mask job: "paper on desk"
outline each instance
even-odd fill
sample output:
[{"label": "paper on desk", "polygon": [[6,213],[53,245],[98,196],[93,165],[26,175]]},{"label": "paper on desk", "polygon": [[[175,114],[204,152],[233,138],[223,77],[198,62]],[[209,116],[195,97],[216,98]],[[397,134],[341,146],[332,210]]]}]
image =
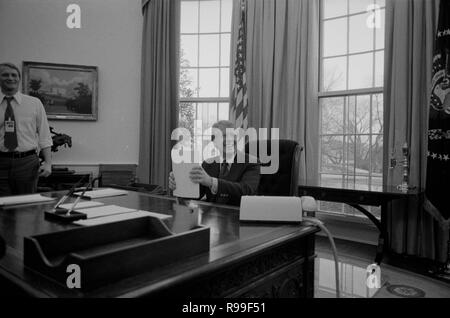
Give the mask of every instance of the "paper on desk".
[{"label": "paper on desk", "polygon": [[101,217],[84,220],[80,220],[72,223],[84,226],[90,226],[103,224],[110,223],[136,218],[149,216],[156,217],[160,219],[165,219],[170,218],[173,216],[162,214],[145,211],[136,211],[127,213],[112,215]]},{"label": "paper on desk", "polygon": [[190,180],[189,175],[191,171],[194,167],[198,167],[200,165],[197,163],[178,163],[172,162],[173,171],[175,178],[176,185],[176,189],[173,191],[173,195],[178,197],[187,198],[199,198],[200,194],[199,188],[199,184],[195,184]]},{"label": "paper on desk", "polygon": [[[129,191],[110,188],[107,188],[103,189],[99,189],[90,191],[86,191],[83,196],[83,197],[96,198],[100,198],[107,197],[125,195],[129,193],[127,192]],[[82,192],[77,192],[73,194],[76,195],[81,195]]]},{"label": "paper on desk", "polygon": [[152,212],[140,210],[137,212],[142,212],[146,213],[147,216],[150,216],[158,218],[162,220],[172,218],[172,216],[171,215],[163,214]]},{"label": "paper on desk", "polygon": [[117,214],[127,213],[132,212],[136,212],[136,209],[133,209],[122,207],[115,205],[106,205],[102,206],[89,208],[81,209],[74,208],[76,212],[80,212],[86,214],[88,219],[92,218],[96,218],[106,216]]},{"label": "paper on desk", "polygon": [[49,197],[43,196],[39,194],[32,194],[30,195],[23,195],[13,196],[1,197],[0,200],[0,206],[14,205],[25,204],[34,203],[38,203],[54,201],[56,199]]},{"label": "paper on desk", "polygon": [[[80,202],[76,205],[75,210],[76,210],[93,207],[105,205],[103,203],[95,201],[83,201],[85,202]],[[72,207],[73,203],[66,203],[68,204],[63,204],[58,207],[65,209],[69,209]]]}]

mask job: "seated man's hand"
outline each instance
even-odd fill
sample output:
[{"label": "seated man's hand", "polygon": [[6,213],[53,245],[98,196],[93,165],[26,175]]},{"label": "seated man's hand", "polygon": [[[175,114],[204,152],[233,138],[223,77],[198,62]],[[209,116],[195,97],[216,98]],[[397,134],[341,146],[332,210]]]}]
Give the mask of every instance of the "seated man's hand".
[{"label": "seated man's hand", "polygon": [[176,185],[175,178],[173,172],[170,172],[169,175],[169,189],[172,190],[172,191],[176,189]]},{"label": "seated man's hand", "polygon": [[200,167],[195,167],[191,170],[190,174],[190,178],[193,183],[200,184],[209,188],[212,186],[212,177],[211,177],[205,172],[203,168],[199,166]]}]

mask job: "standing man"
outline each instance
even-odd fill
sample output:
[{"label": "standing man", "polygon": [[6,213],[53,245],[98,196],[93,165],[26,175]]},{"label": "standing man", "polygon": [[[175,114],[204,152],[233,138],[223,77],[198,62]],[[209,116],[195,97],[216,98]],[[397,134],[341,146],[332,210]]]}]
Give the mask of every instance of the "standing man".
[{"label": "standing man", "polygon": [[[0,196],[34,193],[37,188],[38,176],[48,177],[51,173],[51,152],[52,140],[44,107],[39,99],[18,92],[21,75],[18,67],[11,63],[0,63],[0,85],[1,89],[0,96]],[[42,151],[44,158],[44,163],[40,167],[38,151]]]}]

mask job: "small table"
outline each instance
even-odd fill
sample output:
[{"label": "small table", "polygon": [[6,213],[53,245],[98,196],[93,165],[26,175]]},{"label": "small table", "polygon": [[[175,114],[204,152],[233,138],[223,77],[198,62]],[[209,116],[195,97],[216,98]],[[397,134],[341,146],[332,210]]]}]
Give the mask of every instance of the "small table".
[{"label": "small table", "polygon": [[92,179],[92,172],[79,172],[75,173],[71,172],[52,172],[51,176],[45,177],[40,177],[38,181],[38,188],[46,188],[46,191],[56,191],[70,189],[73,185],[77,184],[80,180],[84,180],[83,184],[80,185],[80,187]]},{"label": "small table", "polygon": [[[377,190],[364,190],[348,188],[335,188],[328,186],[322,186],[317,182],[306,180],[300,180],[298,189],[300,196],[312,196],[317,200],[344,203],[356,209],[368,217],[371,222],[376,226],[380,233],[379,236],[377,251],[375,259],[375,263],[380,264],[383,258],[385,252],[385,248],[388,244],[388,236],[386,223],[387,205],[394,200],[407,199],[412,197],[423,198],[424,189],[416,188],[403,191],[393,186],[385,186]],[[361,205],[381,206],[381,217],[379,219]]]}]

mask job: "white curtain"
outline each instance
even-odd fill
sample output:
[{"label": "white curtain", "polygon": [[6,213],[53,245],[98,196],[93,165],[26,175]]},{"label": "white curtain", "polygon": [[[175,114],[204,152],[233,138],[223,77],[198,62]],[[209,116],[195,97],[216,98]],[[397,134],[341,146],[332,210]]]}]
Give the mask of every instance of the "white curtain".
[{"label": "white curtain", "polygon": [[[386,35],[385,58],[385,93],[384,102],[385,106],[384,129],[384,184],[394,187],[402,182],[402,170],[399,164],[395,169],[389,167],[391,157],[402,158],[402,147],[405,142],[409,144],[410,156],[410,185],[425,188],[428,114],[431,82],[433,50],[436,34],[439,0],[412,0],[404,1],[386,1]],[[388,212],[388,228],[391,249],[396,253],[415,256],[444,262],[446,259],[448,231],[440,227],[434,219],[423,209],[421,200],[411,199],[412,200],[393,202]]]},{"label": "white curtain", "polygon": [[[260,128],[280,128],[280,138],[294,140],[304,147],[300,161],[300,178],[317,179],[318,173],[318,104],[317,100],[318,82],[319,5],[319,1],[313,0],[247,0],[246,50],[247,56],[247,90],[249,102],[248,117],[249,127]],[[234,65],[240,14],[240,0],[235,0],[233,11],[231,65]]]},{"label": "white curtain", "polygon": [[171,168],[171,159],[170,154],[172,145],[171,134],[177,123],[179,68],[180,0],[142,0],[144,19],[142,46],[142,65],[141,98],[140,143],[140,149],[138,175],[140,182],[155,184],[166,187],[168,182],[168,175]]}]

